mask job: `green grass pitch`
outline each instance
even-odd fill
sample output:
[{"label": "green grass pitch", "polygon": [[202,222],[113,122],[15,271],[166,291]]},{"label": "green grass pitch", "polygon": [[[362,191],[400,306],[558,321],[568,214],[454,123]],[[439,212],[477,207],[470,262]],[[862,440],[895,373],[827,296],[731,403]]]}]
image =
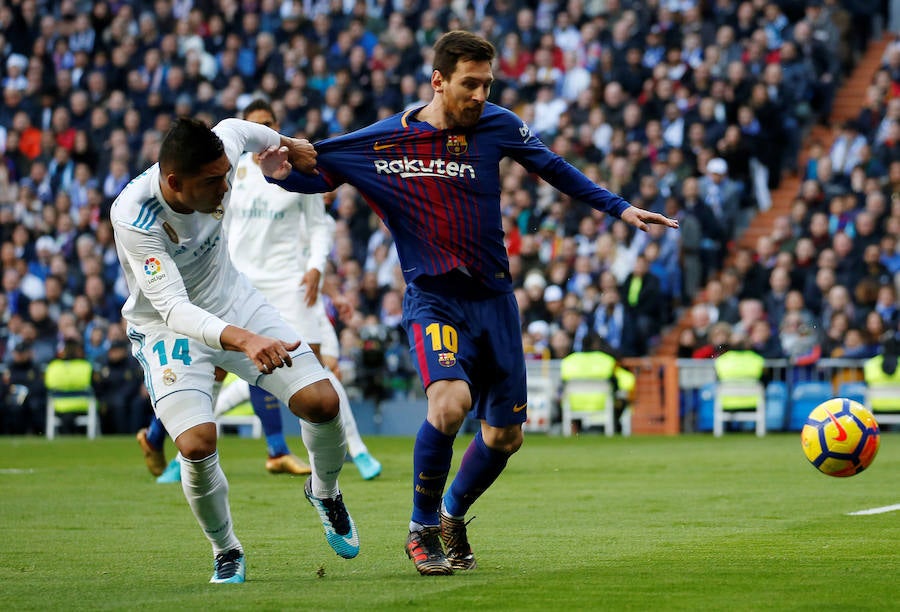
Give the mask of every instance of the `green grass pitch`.
[{"label": "green grass pitch", "polygon": [[[211,552],[177,485],[157,485],[146,471],[137,445],[131,437],[63,438],[53,442],[32,438],[0,438],[0,610],[679,610],[900,610],[900,511],[852,517],[849,512],[900,504],[900,433],[883,433],[880,452],[867,472],[844,480],[819,474],[802,455],[798,434],[774,434],[761,439],[735,432],[718,439],[708,436],[607,438],[591,434],[569,439],[530,435],[501,478],[475,506],[469,532],[479,565],[477,570],[448,577],[419,577],[403,550],[409,512],[412,439],[370,437],[366,442],[385,467],[377,481],[364,482],[350,463],[340,479],[347,504],[359,528],[362,550],[355,560],[340,560],[326,544],[316,514],[303,497],[303,478],[268,475],[264,470],[264,441],[227,436],[219,443],[222,462],[230,483],[232,512],[248,559],[248,582],[243,585],[210,585]],[[456,462],[466,441],[456,441]]]}]

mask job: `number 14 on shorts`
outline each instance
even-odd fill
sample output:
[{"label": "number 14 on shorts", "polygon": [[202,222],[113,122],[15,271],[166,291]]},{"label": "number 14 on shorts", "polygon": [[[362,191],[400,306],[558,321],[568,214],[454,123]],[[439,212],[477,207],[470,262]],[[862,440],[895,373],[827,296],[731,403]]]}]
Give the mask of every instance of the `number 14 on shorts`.
[{"label": "number 14 on shorts", "polygon": [[164,366],[168,365],[170,357],[173,360],[180,360],[185,366],[189,366],[192,361],[189,350],[189,340],[185,338],[179,338],[175,340],[170,353],[167,350],[165,341],[161,340],[153,345],[152,349],[159,359],[160,366]]}]

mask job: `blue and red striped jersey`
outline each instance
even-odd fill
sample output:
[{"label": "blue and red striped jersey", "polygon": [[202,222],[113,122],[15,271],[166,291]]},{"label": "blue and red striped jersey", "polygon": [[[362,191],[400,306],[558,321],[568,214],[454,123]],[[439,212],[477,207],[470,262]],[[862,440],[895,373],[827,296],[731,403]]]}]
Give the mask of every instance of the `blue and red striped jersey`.
[{"label": "blue and red striped jersey", "polygon": [[419,108],[403,112],[356,131],[315,143],[320,176],[305,175],[295,171],[284,181],[271,181],[295,192],[327,192],[346,182],[354,186],[389,228],[396,243],[404,277],[408,284],[421,275],[437,276],[462,267],[493,292],[509,292],[512,288],[501,220],[500,199],[501,183],[499,161],[508,156],[571,197],[618,217],[630,205],[620,197],[596,185],[564,159],[547,148],[513,112],[487,102],[482,117],[474,127],[463,129],[438,129],[415,118]]}]

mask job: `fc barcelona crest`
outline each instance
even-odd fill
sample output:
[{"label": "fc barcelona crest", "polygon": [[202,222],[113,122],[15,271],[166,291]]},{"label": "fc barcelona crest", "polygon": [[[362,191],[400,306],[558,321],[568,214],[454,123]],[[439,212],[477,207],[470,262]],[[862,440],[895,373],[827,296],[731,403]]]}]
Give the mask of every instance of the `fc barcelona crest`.
[{"label": "fc barcelona crest", "polygon": [[457,361],[455,354],[456,353],[448,352],[438,354],[438,361],[441,366],[446,367],[451,367],[455,365]]},{"label": "fc barcelona crest", "polygon": [[461,134],[452,134],[447,136],[447,149],[449,153],[456,155],[464,154],[467,150],[468,146],[466,136]]}]

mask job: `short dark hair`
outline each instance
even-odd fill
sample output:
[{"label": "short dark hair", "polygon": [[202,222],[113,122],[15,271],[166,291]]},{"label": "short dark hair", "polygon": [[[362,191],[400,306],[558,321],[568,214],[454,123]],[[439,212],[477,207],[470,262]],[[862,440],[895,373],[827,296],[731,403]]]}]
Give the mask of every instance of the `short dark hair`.
[{"label": "short dark hair", "polygon": [[185,176],[193,176],[199,173],[202,167],[219,159],[224,153],[224,145],[217,135],[211,130],[209,126],[200,120],[186,117],[178,117],[165,136],[160,146],[159,161],[160,167],[164,174],[172,173]]},{"label": "short dark hair", "polygon": [[262,98],[256,98],[249,103],[243,110],[242,117],[245,118],[251,113],[255,111],[264,111],[269,113],[274,119],[275,113],[273,108],[269,102]]},{"label": "short dark hair", "polygon": [[493,61],[496,55],[496,51],[493,45],[485,39],[470,32],[459,30],[455,30],[446,33],[439,38],[434,46],[434,52],[433,69],[441,73],[443,77],[448,78],[453,74],[459,61]]}]

